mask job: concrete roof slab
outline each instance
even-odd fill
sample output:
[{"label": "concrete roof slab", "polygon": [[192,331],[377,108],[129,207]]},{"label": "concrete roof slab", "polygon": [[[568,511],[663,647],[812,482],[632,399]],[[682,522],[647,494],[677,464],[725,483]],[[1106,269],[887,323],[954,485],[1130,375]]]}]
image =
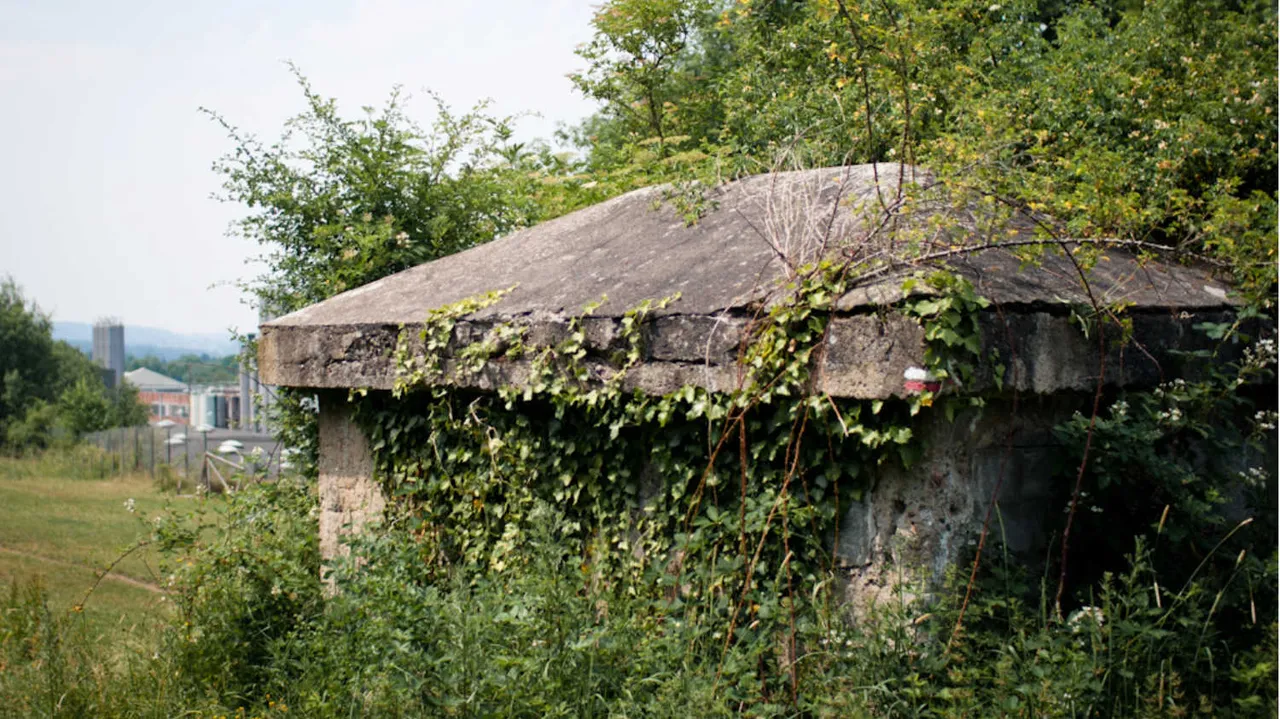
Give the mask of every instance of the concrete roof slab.
[{"label": "concrete roof slab", "polygon": [[[825,257],[857,262],[943,253],[994,232],[975,210],[929,194],[931,178],[915,167],[884,164],[777,173],[746,178],[707,191],[708,213],[689,227],[664,200],[664,188],[642,189],[476,247],[393,275],[264,324],[258,360],[264,381],[284,386],[389,388],[395,380],[390,354],[402,325],[411,331],[434,309],[495,290],[514,288],[496,303],[466,317],[455,333],[455,345],[477,340],[495,322],[529,324],[530,336],[551,343],[588,304],[609,298],[583,325],[589,348],[603,358],[619,339],[618,318],[637,305],[679,294],[681,299],[656,312],[647,330],[646,359],[627,381],[654,393],[682,381],[721,389],[750,315],[778,298],[791,267]],[[927,265],[950,268],[970,278],[979,293],[1013,312],[1057,318],[1041,329],[1058,338],[1067,306],[1089,302],[1068,243],[1045,253],[1030,267],[1012,250],[959,251]],[[1086,274],[1098,302],[1123,304],[1181,326],[1197,314],[1230,310],[1227,288],[1206,272],[1107,249]],[[922,352],[917,325],[906,321],[850,318],[834,325],[823,382],[834,395],[882,397],[901,393],[901,364],[919,363]],[[857,283],[835,308],[854,316],[902,300],[902,279],[921,266],[904,262],[883,264],[875,281]],[[1031,238],[1035,221],[1015,216],[1001,226],[999,238]],[[1076,386],[1078,378],[1033,382],[1037,392]],[[904,200],[899,192],[900,185],[912,191]]]}]

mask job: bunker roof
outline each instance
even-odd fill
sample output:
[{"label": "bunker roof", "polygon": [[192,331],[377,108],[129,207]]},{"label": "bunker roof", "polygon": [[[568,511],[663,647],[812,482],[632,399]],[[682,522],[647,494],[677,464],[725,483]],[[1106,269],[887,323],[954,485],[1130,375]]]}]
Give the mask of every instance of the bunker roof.
[{"label": "bunker roof", "polygon": [[[655,313],[648,329],[645,361],[626,379],[629,385],[657,394],[690,383],[718,390],[730,389],[733,360],[751,312],[775,300],[796,268],[824,257],[876,270],[838,300],[823,372],[825,390],[841,396],[880,398],[903,394],[901,373],[922,361],[922,338],[915,322],[872,311],[902,299],[903,277],[927,267],[946,267],[972,280],[977,292],[1000,307],[1002,328],[984,328],[984,337],[1014,365],[1014,382],[1038,392],[1086,388],[1097,363],[1079,332],[1066,323],[1070,308],[1090,301],[1077,264],[1064,252],[1046,252],[1029,267],[1020,251],[1048,223],[989,200],[957,202],[920,169],[892,163],[761,174],[708,189],[700,201],[705,213],[692,225],[674,208],[680,200],[668,186],[642,189],[368,284],[262,325],[259,368],[265,382],[296,387],[390,389],[395,381],[391,352],[402,327],[411,332],[435,309],[496,290],[511,290],[495,303],[466,316],[454,334],[456,347],[479,339],[485,329],[503,321],[528,325],[532,341],[554,342],[587,305],[607,299],[582,325],[605,375],[605,355],[618,338],[618,319],[643,302],[680,297]],[[1123,303],[1134,317],[1149,367],[1119,364],[1114,383],[1150,382],[1165,373],[1159,366],[1169,351],[1196,343],[1190,325],[1231,310],[1228,288],[1204,271],[1109,248],[1085,272],[1094,300],[1109,305]],[[463,381],[485,389],[521,379],[518,362]]]}]

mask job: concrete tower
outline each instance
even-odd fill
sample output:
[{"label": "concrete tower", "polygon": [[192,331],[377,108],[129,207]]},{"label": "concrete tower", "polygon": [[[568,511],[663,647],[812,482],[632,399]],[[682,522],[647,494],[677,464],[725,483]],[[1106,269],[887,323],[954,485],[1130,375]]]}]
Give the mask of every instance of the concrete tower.
[{"label": "concrete tower", "polygon": [[101,367],[111,370],[111,387],[118,387],[121,383],[125,365],[124,327],[120,320],[115,318],[100,318],[93,326],[92,359]]}]

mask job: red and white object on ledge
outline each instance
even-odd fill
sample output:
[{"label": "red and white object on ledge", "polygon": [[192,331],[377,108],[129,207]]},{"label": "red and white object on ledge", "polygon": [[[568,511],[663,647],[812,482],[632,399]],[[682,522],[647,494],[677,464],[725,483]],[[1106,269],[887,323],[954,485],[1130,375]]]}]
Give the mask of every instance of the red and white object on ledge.
[{"label": "red and white object on ledge", "polygon": [[904,388],[908,393],[937,392],[941,387],[941,382],[930,372],[924,369],[913,366],[904,371]]}]

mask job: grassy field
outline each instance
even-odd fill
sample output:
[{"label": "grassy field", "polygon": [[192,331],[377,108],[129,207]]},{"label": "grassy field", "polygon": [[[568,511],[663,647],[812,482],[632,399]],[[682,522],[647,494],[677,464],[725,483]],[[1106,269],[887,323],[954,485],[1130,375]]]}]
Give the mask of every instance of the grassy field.
[{"label": "grassy field", "polygon": [[[51,611],[69,611],[84,599],[99,573],[148,531],[144,523],[163,511],[167,503],[191,501],[161,494],[147,476],[127,476],[104,479],[72,479],[53,476],[13,478],[23,473],[0,471],[0,590],[8,591],[11,583],[38,580],[49,590]],[[146,636],[146,628],[153,625],[169,610],[158,584],[156,556],[142,549],[119,563],[85,602],[81,616],[90,631],[110,641],[110,635]]]}]

